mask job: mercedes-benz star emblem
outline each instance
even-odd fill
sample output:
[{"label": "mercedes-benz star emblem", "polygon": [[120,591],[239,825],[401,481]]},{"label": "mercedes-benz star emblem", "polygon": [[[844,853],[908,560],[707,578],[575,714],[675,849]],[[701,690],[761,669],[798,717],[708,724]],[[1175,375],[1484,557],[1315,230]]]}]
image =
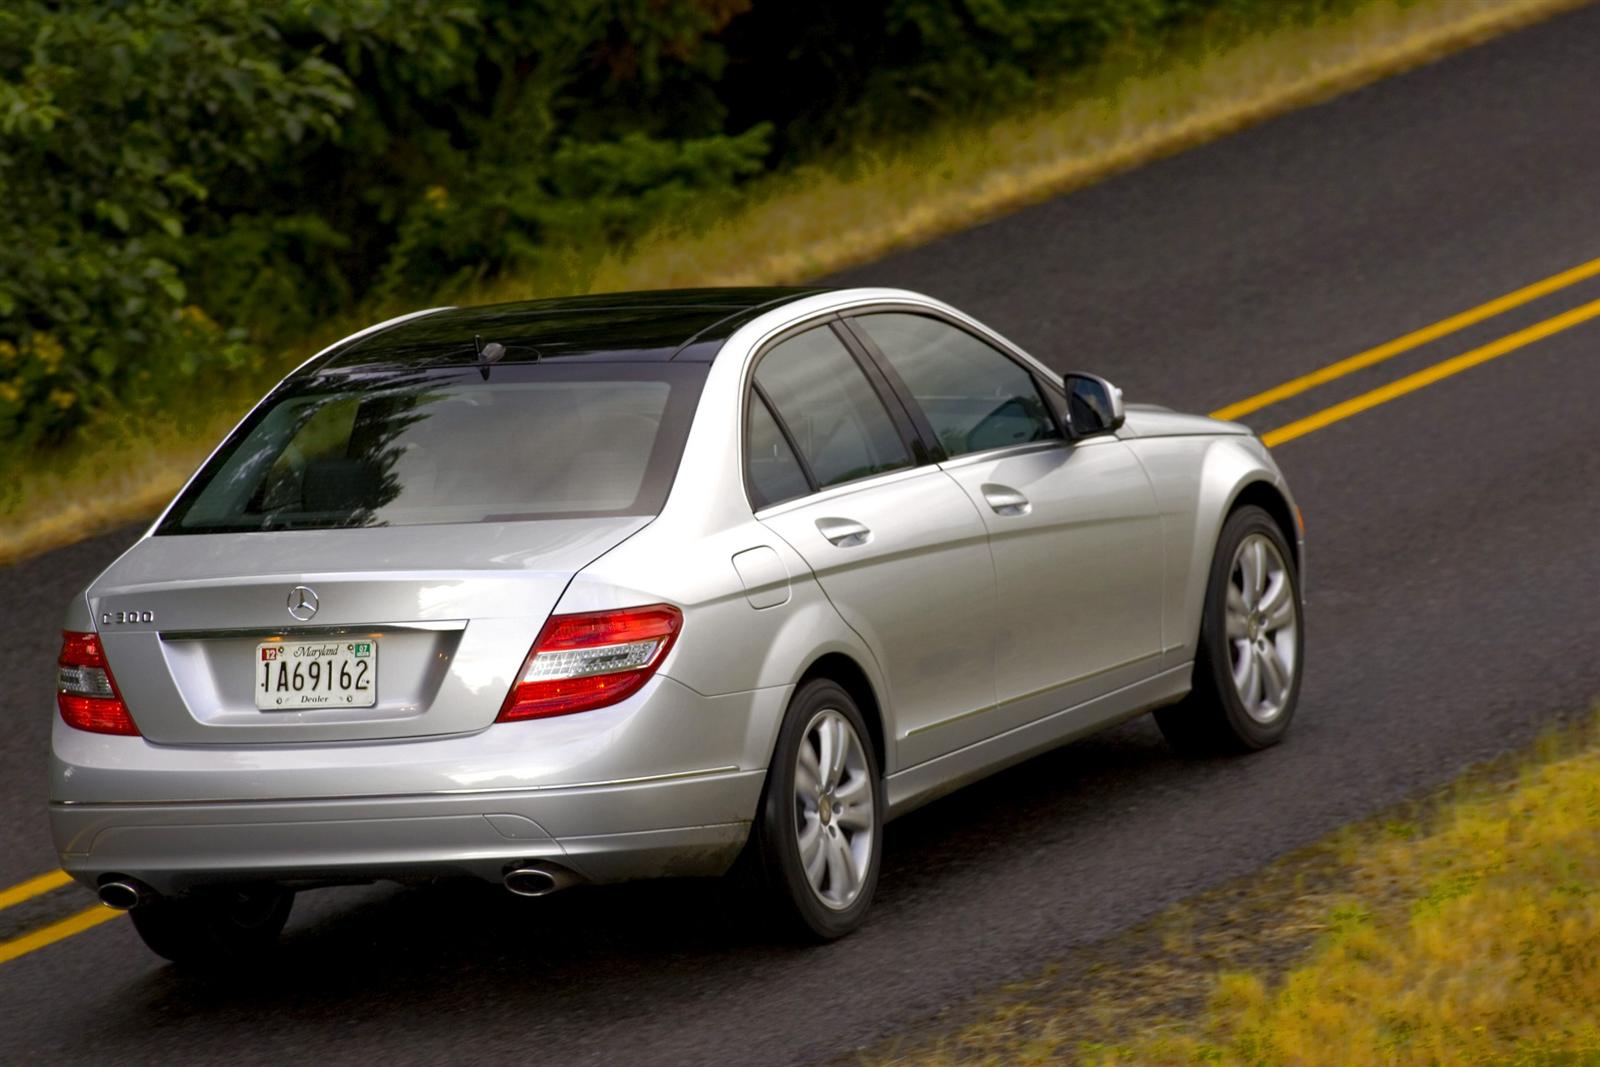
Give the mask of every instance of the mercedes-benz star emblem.
[{"label": "mercedes-benz star emblem", "polygon": [[290,590],[287,599],[287,608],[290,615],[297,620],[304,622],[314,617],[319,608],[319,599],[314,590],[305,586],[297,586]]}]

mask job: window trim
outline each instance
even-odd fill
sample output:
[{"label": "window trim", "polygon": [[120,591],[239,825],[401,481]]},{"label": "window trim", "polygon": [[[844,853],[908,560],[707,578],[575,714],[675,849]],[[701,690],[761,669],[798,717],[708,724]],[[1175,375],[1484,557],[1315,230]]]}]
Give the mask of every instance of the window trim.
[{"label": "window trim", "polygon": [[[883,379],[869,354],[858,344],[851,344],[855,336],[842,326],[842,315],[837,310],[829,310],[786,327],[761,342],[754,355],[747,361],[742,380],[739,419],[739,450],[740,482],[752,515],[768,513],[839,490],[861,487],[871,481],[899,476],[916,471],[934,462],[891,383]],[[783,416],[754,379],[761,361],[778,345],[817,328],[827,328],[858,367],[874,392],[911,459],[907,466],[821,487]],[[752,398],[764,404],[800,464],[810,489],[810,493],[760,508],[756,507],[749,472],[749,435]]]},{"label": "window trim", "polygon": [[940,470],[934,463],[920,466],[906,467],[823,488],[812,494],[793,498],[752,511],[752,516],[758,520],[781,515],[801,508],[808,507],[900,482],[928,476]]},{"label": "window trim", "polygon": [[967,323],[935,308],[912,304],[886,303],[853,308],[841,315],[842,324],[858,341],[863,351],[877,366],[913,419],[924,445],[940,464],[1020,447],[1016,444],[1000,445],[987,449],[950,457],[939,441],[927,414],[881,349],[854,319],[867,315],[890,313],[906,314],[933,319],[986,345],[1011,362],[1027,375],[1035,390],[1038,399],[1060,437],[1053,441],[1024,442],[1023,446],[1044,446],[1071,445],[1075,438],[1045,391],[1050,385],[1041,379],[1038,371],[1011,346],[985,331],[976,331]]}]

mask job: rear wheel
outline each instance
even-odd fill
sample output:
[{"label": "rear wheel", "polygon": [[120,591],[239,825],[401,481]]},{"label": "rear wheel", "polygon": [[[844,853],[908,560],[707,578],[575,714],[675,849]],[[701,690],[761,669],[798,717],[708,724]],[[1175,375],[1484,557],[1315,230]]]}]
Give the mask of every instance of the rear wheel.
[{"label": "rear wheel", "polygon": [[274,944],[285,924],[293,904],[293,892],[274,886],[252,886],[211,890],[184,897],[159,899],[135,908],[129,914],[136,930],[150,950],[180,965],[203,967],[230,965],[261,955]]},{"label": "rear wheel", "polygon": [[782,726],[751,843],[769,894],[789,929],[825,941],[845,935],[860,925],[870,905],[880,871],[883,800],[881,774],[861,711],[845,690],[829,680],[813,680],[797,690]]},{"label": "rear wheel", "polygon": [[1282,739],[1294,714],[1302,675],[1303,647],[1300,591],[1292,553],[1282,531],[1264,510],[1249,505],[1232,513],[1224,524],[1211,569],[1195,661],[1193,690],[1181,703],[1156,711],[1156,721],[1169,743],[1182,752],[1235,752],[1257,750]]}]

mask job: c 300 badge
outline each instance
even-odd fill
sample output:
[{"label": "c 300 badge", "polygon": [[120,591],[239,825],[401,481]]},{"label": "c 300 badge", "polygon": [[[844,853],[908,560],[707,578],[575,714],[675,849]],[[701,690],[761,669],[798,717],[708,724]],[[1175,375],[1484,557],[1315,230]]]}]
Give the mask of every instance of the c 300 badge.
[{"label": "c 300 badge", "polygon": [[102,613],[101,620],[102,625],[150,624],[155,620],[153,611],[120,610],[115,612],[107,611]]}]

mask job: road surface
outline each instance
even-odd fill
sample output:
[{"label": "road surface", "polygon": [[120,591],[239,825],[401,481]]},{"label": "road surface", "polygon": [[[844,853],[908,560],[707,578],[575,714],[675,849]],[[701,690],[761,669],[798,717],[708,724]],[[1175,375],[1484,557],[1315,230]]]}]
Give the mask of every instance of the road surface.
[{"label": "road surface", "polygon": [[[303,897],[274,964],[211,982],[183,978],[145,951],[121,918],[0,965],[0,1062],[223,1062],[466,1061],[810,1063],[841,1058],[984,988],[1029,975],[1196,892],[1243,874],[1354,819],[1440,784],[1470,763],[1527,743],[1548,725],[1586,712],[1600,689],[1600,319],[1578,322],[1275,447],[1309,521],[1308,662],[1298,721],[1285,746],[1248,758],[1191,762],[1171,756],[1147,719],[1054,752],[918,812],[890,828],[878,902],[865,929],[830,948],[769,945],[733,922],[714,883],[619,887],[524,903],[496,889],[356,887]],[[1133,399],[1209,412],[1600,257],[1600,11],[1592,7],[835,279],[916,287],[966,308],[1051,363],[1105,373]],[[134,535],[124,530],[1,571],[0,889],[55,867],[44,826],[44,759],[59,606]],[[1600,273],[1244,416],[1267,432],[1600,299]],[[0,941],[82,910],[89,895],[68,886],[0,910]]]}]

